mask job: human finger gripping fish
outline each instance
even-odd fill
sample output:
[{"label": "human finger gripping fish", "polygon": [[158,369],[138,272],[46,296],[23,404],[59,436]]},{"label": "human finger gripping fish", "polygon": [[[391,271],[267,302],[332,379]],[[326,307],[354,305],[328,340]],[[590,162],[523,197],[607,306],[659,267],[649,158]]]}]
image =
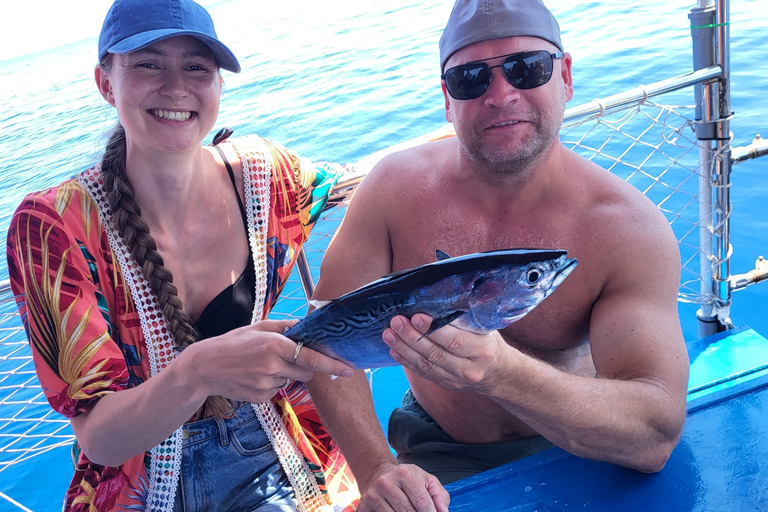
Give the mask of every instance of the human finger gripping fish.
[{"label": "human finger gripping fish", "polygon": [[409,318],[420,312],[434,318],[428,334],[448,324],[478,334],[504,328],[522,318],[555,290],[577,265],[576,259],[568,259],[565,250],[527,249],[509,249],[476,253],[452,258],[441,251],[436,251],[437,261],[417,267],[393,273],[329,302],[311,313],[285,332],[285,336],[302,345],[342,361],[357,369],[399,365],[389,354],[390,349],[380,338],[394,316],[403,315]]}]

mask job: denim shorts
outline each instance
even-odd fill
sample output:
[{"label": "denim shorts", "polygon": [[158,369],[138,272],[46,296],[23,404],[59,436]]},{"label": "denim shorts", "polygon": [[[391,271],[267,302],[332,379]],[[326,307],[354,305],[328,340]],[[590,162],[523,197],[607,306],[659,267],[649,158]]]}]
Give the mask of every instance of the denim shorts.
[{"label": "denim shorts", "polygon": [[278,458],[259,422],[253,407],[248,403],[235,403],[236,414],[230,419],[211,418],[185,424],[182,430],[182,452],[180,477],[175,499],[174,512],[223,511],[244,511],[287,512],[296,510],[293,489],[279,462]]}]

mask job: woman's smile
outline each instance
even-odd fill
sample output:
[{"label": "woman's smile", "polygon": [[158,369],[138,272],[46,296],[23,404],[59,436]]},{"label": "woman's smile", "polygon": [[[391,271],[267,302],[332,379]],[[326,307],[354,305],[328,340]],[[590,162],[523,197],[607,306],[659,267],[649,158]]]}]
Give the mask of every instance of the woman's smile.
[{"label": "woman's smile", "polygon": [[175,121],[186,121],[196,114],[195,112],[189,111],[176,111],[157,109],[152,109],[147,112],[156,117],[164,120]]}]

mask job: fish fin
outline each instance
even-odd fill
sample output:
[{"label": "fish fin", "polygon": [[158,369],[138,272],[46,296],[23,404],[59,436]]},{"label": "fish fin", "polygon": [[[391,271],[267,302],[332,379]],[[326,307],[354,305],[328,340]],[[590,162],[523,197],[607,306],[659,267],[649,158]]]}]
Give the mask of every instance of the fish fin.
[{"label": "fish fin", "polygon": [[463,310],[459,310],[439,318],[434,318],[431,325],[429,330],[420,337],[419,340],[422,338],[431,334],[435,331],[449,324],[467,312]]},{"label": "fish fin", "polygon": [[446,253],[445,252],[438,249],[435,252],[436,257],[436,261],[440,261],[451,258],[451,256]]}]

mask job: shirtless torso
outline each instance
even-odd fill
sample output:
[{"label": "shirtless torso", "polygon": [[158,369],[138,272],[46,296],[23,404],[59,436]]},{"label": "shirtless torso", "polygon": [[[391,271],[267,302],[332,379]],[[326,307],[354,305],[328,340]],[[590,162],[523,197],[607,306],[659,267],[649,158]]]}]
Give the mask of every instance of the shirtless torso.
[{"label": "shirtless torso", "polygon": [[[513,185],[487,182],[459,168],[456,162],[458,140],[452,138],[416,147],[389,156],[368,176],[353,200],[348,217],[325,258],[317,299],[332,298],[390,272],[434,261],[436,248],[454,256],[489,250],[520,247],[564,249],[579,261],[578,267],[554,293],[528,315],[501,332],[504,341],[521,352],[568,373],[586,377],[623,375],[624,366],[604,365],[602,374],[596,369],[589,337],[594,306],[598,300],[643,280],[642,274],[660,268],[675,268],[676,243],[663,216],[652,203],[631,185],[556,143],[547,162],[534,177]],[[524,422],[492,398],[476,393],[451,391],[434,382],[406,369],[413,394],[431,417],[457,442],[482,443],[531,437],[543,433]],[[668,290],[647,290],[664,303],[667,315],[675,295]],[[637,311],[637,322],[660,312]],[[654,333],[669,338],[680,334],[661,330]],[[676,282],[674,275],[666,275],[662,282]]]},{"label": "shirtless torso", "polygon": [[[456,44],[441,48],[446,120],[452,123],[458,137],[414,147],[385,157],[358,187],[340,230],[325,255],[315,299],[332,299],[389,272],[433,261],[436,248],[453,255],[497,249],[527,247],[565,250],[580,262],[558,290],[524,318],[502,331],[479,336],[447,326],[425,336],[431,320],[425,315],[395,316],[381,335],[397,361],[404,366],[415,398],[447,434],[459,443],[510,441],[537,435],[574,454],[650,472],[661,470],[679,438],[685,415],[687,359],[677,314],[680,258],[675,238],[663,214],[635,188],[564,147],[558,140],[566,104],[573,96],[570,53],[560,53],[559,35],[543,24],[538,38],[531,35],[529,24],[505,38],[486,34],[486,3],[457,2],[443,38]],[[365,494],[359,510],[434,510],[447,510],[444,491],[413,464],[395,464],[378,429],[369,392],[361,375],[352,387],[315,378],[310,386],[320,411],[341,446]],[[493,4],[510,15],[506,27],[521,19],[506,2]],[[517,67],[523,56],[541,55],[541,62],[526,68]],[[524,2],[525,9],[541,9],[541,2]],[[545,11],[530,17],[541,20],[551,16]],[[359,415],[341,414],[339,404]],[[478,18],[464,18],[465,8]],[[540,83],[527,80],[538,75]]]}]

